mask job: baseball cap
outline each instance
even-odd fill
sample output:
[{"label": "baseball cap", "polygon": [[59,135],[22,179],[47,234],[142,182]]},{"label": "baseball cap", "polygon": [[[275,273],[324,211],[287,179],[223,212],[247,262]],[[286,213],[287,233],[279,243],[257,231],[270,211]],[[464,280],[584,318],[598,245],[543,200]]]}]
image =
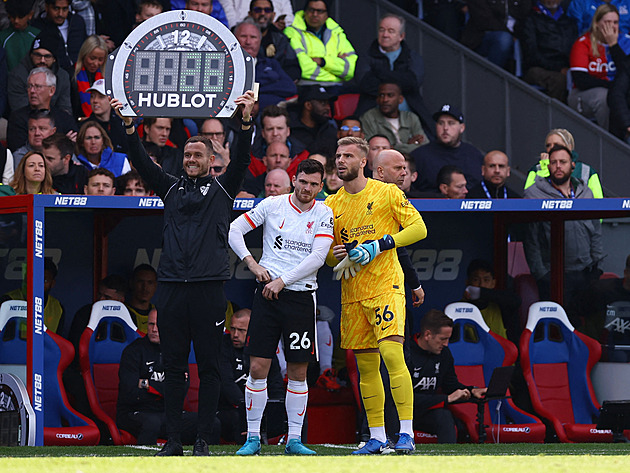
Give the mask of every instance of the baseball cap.
[{"label": "baseball cap", "polygon": [[98,79],[93,83],[91,87],[87,89],[87,92],[95,91],[105,96],[106,94],[105,84],[105,80],[103,79]]},{"label": "baseball cap", "polygon": [[312,100],[325,100],[336,99],[338,95],[334,87],[328,87],[317,85],[302,86],[298,92],[299,100],[302,103]]},{"label": "baseball cap", "polygon": [[439,111],[433,114],[433,118],[436,122],[440,116],[445,114],[451,116],[457,120],[461,123],[465,122],[464,121],[464,117],[460,110],[456,107],[452,105],[448,104],[444,104]]}]

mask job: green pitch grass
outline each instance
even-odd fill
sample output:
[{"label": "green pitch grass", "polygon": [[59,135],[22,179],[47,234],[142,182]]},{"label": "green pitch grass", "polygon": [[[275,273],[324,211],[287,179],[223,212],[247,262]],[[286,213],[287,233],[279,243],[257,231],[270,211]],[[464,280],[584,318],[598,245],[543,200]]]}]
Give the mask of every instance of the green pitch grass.
[{"label": "green pitch grass", "polygon": [[186,449],[185,457],[157,458],[153,456],[158,449],[154,447],[48,447],[0,448],[0,463],[3,472],[20,473],[45,473],[52,472],[75,473],[231,473],[406,473],[459,473],[526,472],[531,473],[590,473],[594,471],[625,472],[630,466],[630,444],[519,444],[481,445],[462,444],[458,445],[418,445],[415,454],[407,456],[389,455],[362,457],[349,456],[354,446],[312,446],[319,454],[315,457],[284,457],[282,446],[263,446],[263,455],[244,458],[233,456],[238,446],[211,446],[211,458],[192,458],[190,448]]}]

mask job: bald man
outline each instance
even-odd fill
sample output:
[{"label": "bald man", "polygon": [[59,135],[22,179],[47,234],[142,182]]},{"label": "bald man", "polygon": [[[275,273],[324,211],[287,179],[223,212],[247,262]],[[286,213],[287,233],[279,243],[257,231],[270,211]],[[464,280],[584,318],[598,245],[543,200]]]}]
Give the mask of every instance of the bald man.
[{"label": "bald man", "polygon": [[485,155],[481,169],[482,173],[482,181],[469,190],[466,198],[471,199],[494,199],[521,198],[522,196],[508,187],[505,183],[510,175],[509,157],[500,150],[494,150],[489,152]]},{"label": "bald man", "polygon": [[274,196],[291,193],[292,190],[290,177],[285,170],[278,168],[268,172],[265,181],[265,191],[264,197]]},{"label": "bald man", "polygon": [[402,191],[405,182],[405,178],[408,174],[407,165],[404,156],[398,151],[391,149],[385,149],[375,156],[372,166],[373,166],[373,178],[383,182],[396,184]]}]

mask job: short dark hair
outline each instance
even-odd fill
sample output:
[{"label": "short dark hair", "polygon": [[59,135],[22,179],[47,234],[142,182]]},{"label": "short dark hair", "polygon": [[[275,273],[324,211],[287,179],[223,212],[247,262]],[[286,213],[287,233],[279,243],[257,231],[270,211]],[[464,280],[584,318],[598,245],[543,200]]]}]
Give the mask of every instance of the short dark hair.
[{"label": "short dark hair", "polygon": [[366,139],[369,145],[369,141],[370,141],[374,138],[383,138],[387,140],[390,144],[390,146],[392,145],[391,140],[386,136],[382,134],[375,134]]},{"label": "short dark hair", "polygon": [[142,0],[138,3],[138,7],[137,12],[138,14],[142,13],[144,7],[147,6],[152,6],[158,8],[160,8],[163,12],[164,8],[164,7],[162,3],[158,0]]},{"label": "short dark hair", "polygon": [[420,334],[424,334],[428,330],[433,334],[437,333],[444,327],[453,327],[453,320],[448,317],[444,312],[434,309],[430,309],[424,316],[421,320],[420,327]]},{"label": "short dark hair", "polygon": [[318,161],[314,159],[308,159],[301,161],[298,165],[295,176],[297,177],[302,171],[306,174],[313,174],[318,173],[321,175],[321,179],[323,182],[325,171],[324,166]]},{"label": "short dark hair", "polygon": [[29,113],[28,120],[48,119],[50,123],[51,128],[56,127],[54,118],[52,114],[49,110],[40,109],[38,110],[31,110]]},{"label": "short dark hair", "polygon": [[552,154],[559,151],[564,151],[568,153],[570,157],[571,161],[574,161],[574,152],[567,147],[559,144],[554,144],[550,150],[548,151],[548,155],[550,158]]},{"label": "short dark hair", "polygon": [[149,264],[145,263],[142,263],[135,267],[133,271],[131,276],[131,280],[132,280],[141,272],[150,272],[154,274],[157,278],[157,272],[154,267]]},{"label": "short dark hair", "polygon": [[125,278],[117,274],[112,274],[107,276],[100,281],[99,286],[103,286],[116,291],[123,294],[127,291],[128,286],[127,282]]},{"label": "short dark hair", "polygon": [[5,7],[8,16],[12,18],[23,18],[27,16],[33,10],[34,0],[6,0]]},{"label": "short dark hair", "polygon": [[190,143],[196,143],[198,142],[204,144],[207,150],[207,151],[210,155],[214,155],[215,151],[212,142],[207,138],[203,136],[196,135],[189,138],[188,138],[184,145],[184,147]]},{"label": "short dark hair", "polygon": [[152,127],[156,122],[158,118],[165,118],[171,121],[171,125],[172,125],[173,119],[172,117],[147,117],[143,118],[143,128],[145,129],[148,127]]},{"label": "short dark hair", "polygon": [[88,183],[90,179],[95,176],[100,175],[106,176],[111,178],[113,184],[115,184],[115,175],[109,170],[105,168],[99,167],[94,169],[93,169],[88,173],[87,178]]},{"label": "short dark hair", "polygon": [[489,273],[494,277],[494,270],[490,262],[486,260],[480,259],[473,259],[469,264],[467,270],[467,278],[470,279],[474,273],[481,270],[482,271]]},{"label": "short dark hair", "polygon": [[342,122],[346,121],[350,120],[359,122],[361,125],[362,127],[362,122],[360,118],[356,115],[349,115],[347,116],[342,118],[340,122],[340,123],[344,123]]},{"label": "short dark hair", "polygon": [[[251,0],[250,3],[249,7],[249,11],[252,11],[253,6],[256,1],[260,1],[258,0]],[[262,1],[266,1],[271,5],[272,11],[274,11],[274,7],[273,2],[272,0],[264,0]]]},{"label": "short dark hair", "polygon": [[403,153],[408,170],[409,174],[412,174],[417,171],[415,160],[411,155],[407,153]]},{"label": "short dark hair", "polygon": [[61,157],[68,155],[72,156],[74,152],[75,145],[65,134],[61,133],[56,133],[42,140],[42,145],[43,149],[48,149],[54,147],[60,151]]},{"label": "short dark hair", "polygon": [[140,182],[147,192],[149,191],[149,187],[138,171],[132,169],[132,170],[116,178],[116,183],[115,181],[116,189],[116,193],[119,195],[124,195],[124,193],[126,186],[129,181],[136,180]]},{"label": "short dark hair", "polygon": [[456,173],[464,175],[464,172],[458,167],[454,165],[445,165],[438,171],[437,180],[437,188],[442,184],[450,185],[452,181],[452,174]]},{"label": "short dark hair", "polygon": [[268,117],[270,118],[274,118],[282,116],[286,118],[286,123],[288,127],[290,119],[289,113],[286,108],[280,107],[276,105],[269,105],[263,109],[261,115],[260,122],[264,129],[264,119]]}]

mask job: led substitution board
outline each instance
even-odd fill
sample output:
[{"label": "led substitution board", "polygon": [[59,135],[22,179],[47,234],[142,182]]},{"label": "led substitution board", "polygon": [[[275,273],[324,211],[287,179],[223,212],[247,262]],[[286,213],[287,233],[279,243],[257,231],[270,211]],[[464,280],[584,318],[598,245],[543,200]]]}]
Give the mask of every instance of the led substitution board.
[{"label": "led substitution board", "polygon": [[203,13],[186,10],[176,10],[163,13],[150,18],[133,30],[119,48],[108,56],[105,79],[107,94],[123,102],[123,116],[183,117],[192,118],[231,117],[237,108],[233,100],[248,90],[253,89],[254,79],[254,61],[242,48],[230,30],[217,20]]}]

